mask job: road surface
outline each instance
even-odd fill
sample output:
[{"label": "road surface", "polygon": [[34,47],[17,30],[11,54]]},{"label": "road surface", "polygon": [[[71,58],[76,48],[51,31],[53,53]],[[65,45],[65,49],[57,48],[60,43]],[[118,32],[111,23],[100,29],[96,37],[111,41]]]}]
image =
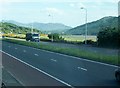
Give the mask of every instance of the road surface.
[{"label": "road surface", "polygon": [[[80,58],[70,56],[56,53],[51,52],[43,50],[33,48],[15,44],[6,42],[3,42],[2,44],[3,58],[3,66],[7,69],[24,85],[31,86],[31,85],[36,86],[34,85],[41,86],[39,85],[44,86],[48,85],[55,86],[65,86],[63,85],[72,86],[119,86],[119,84],[115,81],[114,72],[117,67],[112,65],[106,64]],[[48,80],[48,82],[44,82],[47,80]],[[43,71],[43,73],[39,72],[42,71]]]},{"label": "road surface", "polygon": [[23,86],[17,81],[16,77],[15,79],[14,76],[8,71],[4,68],[2,68],[2,82],[7,86]]}]

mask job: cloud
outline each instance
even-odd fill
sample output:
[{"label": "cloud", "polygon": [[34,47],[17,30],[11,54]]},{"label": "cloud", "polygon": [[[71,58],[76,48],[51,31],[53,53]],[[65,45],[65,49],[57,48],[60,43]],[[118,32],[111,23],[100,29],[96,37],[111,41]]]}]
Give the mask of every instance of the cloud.
[{"label": "cloud", "polygon": [[73,7],[76,5],[72,3],[71,2],[70,6]]},{"label": "cloud", "polygon": [[7,6],[11,4],[10,2],[7,2],[7,0],[0,0],[0,14],[7,14],[9,12]]},{"label": "cloud", "polygon": [[118,3],[119,1],[120,0],[0,0],[0,2],[1,4],[1,1],[4,2],[2,1],[7,2],[47,2],[45,3],[50,2],[48,3],[53,2],[105,2]]},{"label": "cloud", "polygon": [[61,10],[56,8],[47,8],[44,10],[50,14],[57,14],[61,15],[65,13]]},{"label": "cloud", "polygon": [[83,7],[86,8],[86,6],[82,3],[78,3],[77,6],[79,8]]},{"label": "cloud", "polygon": [[78,2],[80,3],[70,3],[69,5],[72,7],[79,8],[83,7],[86,8],[86,6],[82,3]]}]

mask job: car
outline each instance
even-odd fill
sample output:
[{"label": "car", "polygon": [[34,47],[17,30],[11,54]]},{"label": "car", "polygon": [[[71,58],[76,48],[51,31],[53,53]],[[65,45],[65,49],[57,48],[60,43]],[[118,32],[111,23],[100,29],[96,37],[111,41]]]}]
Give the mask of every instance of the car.
[{"label": "car", "polygon": [[120,82],[120,68],[119,68],[115,70],[115,77],[118,82]]}]

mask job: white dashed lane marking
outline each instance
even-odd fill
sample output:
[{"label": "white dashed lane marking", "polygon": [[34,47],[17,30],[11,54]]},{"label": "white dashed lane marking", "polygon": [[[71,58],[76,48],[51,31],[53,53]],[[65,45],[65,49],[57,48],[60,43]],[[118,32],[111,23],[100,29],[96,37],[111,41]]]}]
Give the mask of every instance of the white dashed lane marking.
[{"label": "white dashed lane marking", "polygon": [[87,71],[87,69],[81,67],[77,67],[78,70],[82,70]]},{"label": "white dashed lane marking", "polygon": [[36,56],[40,56],[38,54],[34,54]]},{"label": "white dashed lane marking", "polygon": [[27,50],[23,50],[24,54],[26,51]]},{"label": "white dashed lane marking", "polygon": [[58,61],[54,59],[53,59],[50,60],[56,62]]}]

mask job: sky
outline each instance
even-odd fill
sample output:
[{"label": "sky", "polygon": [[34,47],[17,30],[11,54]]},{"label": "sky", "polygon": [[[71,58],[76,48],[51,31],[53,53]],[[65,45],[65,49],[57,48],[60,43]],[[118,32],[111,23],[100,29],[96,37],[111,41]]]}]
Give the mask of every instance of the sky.
[{"label": "sky", "polygon": [[[85,8],[87,11],[87,22],[91,22],[103,18],[101,17],[110,16],[118,16],[118,4],[119,0],[0,0],[0,20],[12,20],[23,23],[39,22],[40,23],[62,23],[68,26],[75,27],[80,25],[85,24],[85,19],[86,13]],[[82,6],[85,9],[81,9]]]}]

